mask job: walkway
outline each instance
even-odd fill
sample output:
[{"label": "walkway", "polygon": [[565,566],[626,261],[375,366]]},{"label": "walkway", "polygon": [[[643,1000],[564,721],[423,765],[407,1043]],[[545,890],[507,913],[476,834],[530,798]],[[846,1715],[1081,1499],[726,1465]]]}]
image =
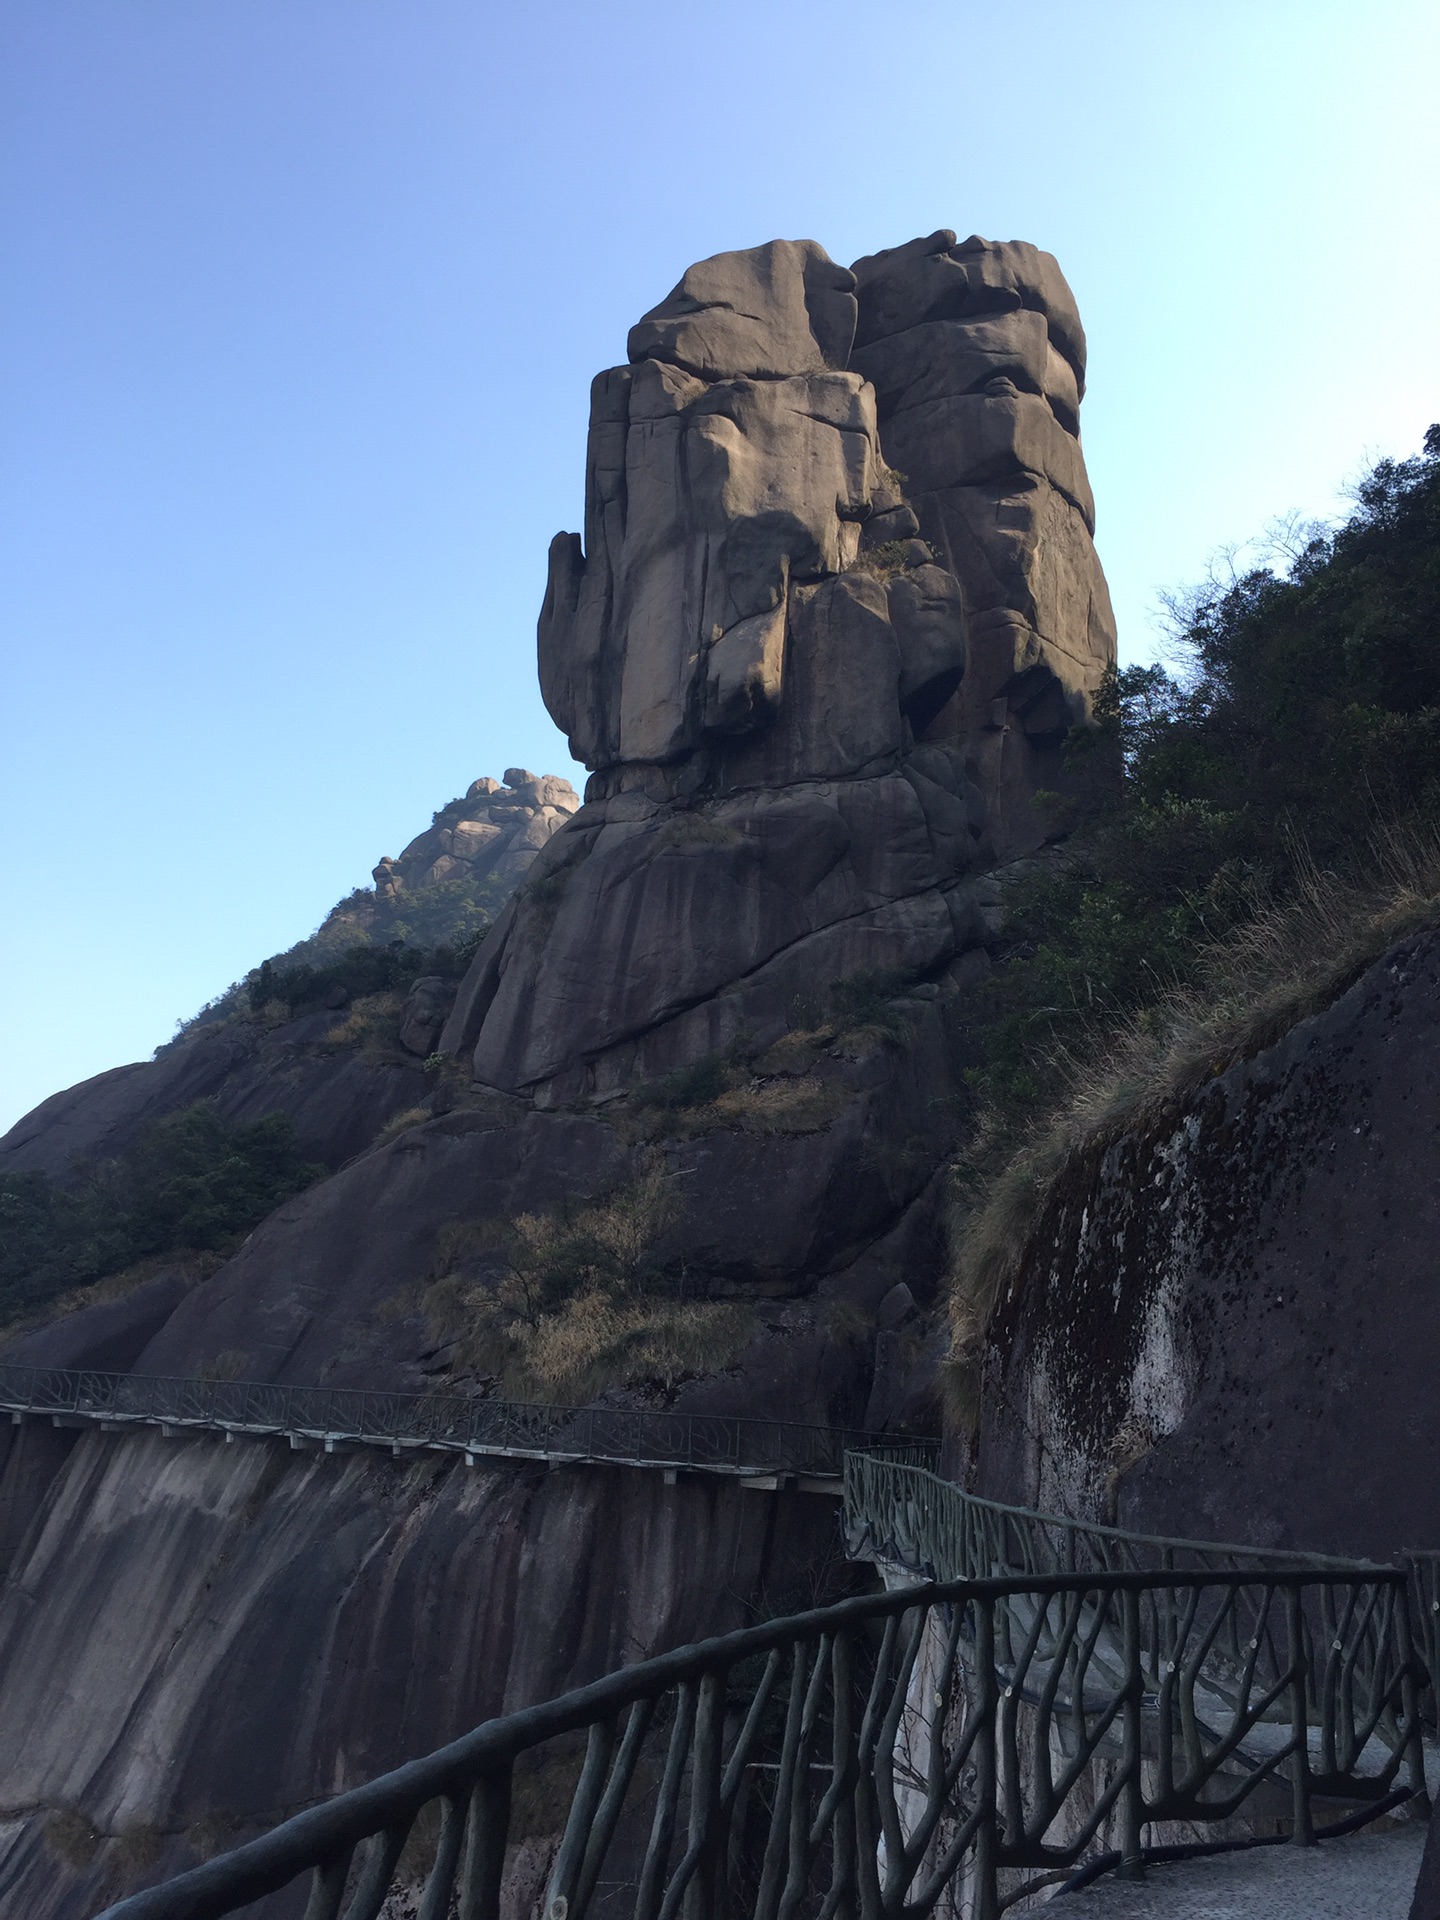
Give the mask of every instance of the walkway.
[{"label": "walkway", "polygon": [[292,1448],[344,1453],[363,1446],[385,1448],[397,1458],[420,1448],[460,1453],[471,1466],[488,1459],[539,1461],[554,1466],[590,1463],[659,1469],[671,1480],[681,1472],[731,1477],[750,1487],[775,1488],[785,1484],[839,1496],[845,1453],[883,1448],[890,1457],[926,1466],[934,1464],[939,1443],[795,1423],[629,1409],[540,1405],[444,1394],[410,1394],[24,1367],[0,1362],[0,1410],[18,1424],[36,1416],[57,1426],[122,1431],[142,1425],[170,1434],[217,1433],[229,1440],[248,1435],[286,1441]]},{"label": "walkway", "polygon": [[1151,1868],[1142,1882],[1123,1883],[1107,1876],[1064,1898],[1056,1913],[1066,1920],[1201,1920],[1407,1920],[1426,1835],[1425,1823],[1416,1821],[1389,1833],[1353,1836],[1303,1850],[1285,1844]]}]

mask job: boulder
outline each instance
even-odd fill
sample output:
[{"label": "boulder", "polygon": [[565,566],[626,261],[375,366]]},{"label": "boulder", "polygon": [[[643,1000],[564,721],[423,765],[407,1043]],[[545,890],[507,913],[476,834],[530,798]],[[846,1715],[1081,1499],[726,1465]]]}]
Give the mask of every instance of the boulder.
[{"label": "boulder", "polygon": [[416,979],[410,988],[403,1006],[398,1033],[399,1044],[409,1052],[423,1058],[434,1050],[456,995],[456,982],[437,976],[424,976]]},{"label": "boulder", "polygon": [[775,241],[753,249],[714,256],[691,267],[670,294],[630,331],[627,350],[632,363],[657,358],[706,379],[772,378],[845,367],[856,322],[855,276],[834,264],[815,242]]}]

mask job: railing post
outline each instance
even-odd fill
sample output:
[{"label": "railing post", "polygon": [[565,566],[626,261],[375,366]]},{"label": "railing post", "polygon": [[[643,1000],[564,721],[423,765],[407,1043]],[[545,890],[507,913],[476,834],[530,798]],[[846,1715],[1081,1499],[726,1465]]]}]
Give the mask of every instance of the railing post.
[{"label": "railing post", "polygon": [[1411,1789],[1422,1810],[1428,1811],[1430,1804],[1425,1775],[1419,1687],[1410,1612],[1411,1583],[1408,1570],[1399,1578],[1394,1617],[1398,1657],[1402,1665],[1401,1698],[1408,1779]]},{"label": "railing post", "polygon": [[997,1745],[999,1703],[993,1597],[977,1597],[972,1603],[976,1610],[975,1662],[977,1686],[976,1708],[979,1718],[974,1751],[977,1823],[973,1861],[973,1909],[975,1920],[997,1920],[1000,1912],[997,1875],[998,1825],[999,1819]]},{"label": "railing post", "polygon": [[1289,1653],[1293,1774],[1293,1822],[1292,1845],[1314,1844],[1310,1799],[1308,1688],[1308,1665],[1305,1653],[1305,1632],[1302,1595],[1298,1582],[1292,1580],[1286,1589],[1287,1633]]},{"label": "railing post", "polygon": [[[1123,1661],[1125,1681],[1123,1724],[1120,1860],[1117,1877],[1131,1881],[1144,1876],[1142,1837],[1144,1817],[1143,1746],[1142,1734],[1143,1682],[1139,1622],[1140,1618],[1139,1593],[1128,1586],[1121,1595],[1123,1626]],[[1103,1589],[1099,1599],[1103,1605]]]},{"label": "railing post", "polygon": [[468,1799],[448,1794],[443,1799],[442,1821],[435,1860],[425,1884],[418,1920],[445,1920],[450,1910],[451,1897],[459,1864],[468,1808]]},{"label": "railing post", "polygon": [[345,1848],[315,1867],[312,1874],[311,1889],[304,1912],[304,1920],[335,1920],[345,1888],[351,1859],[351,1849]]},{"label": "railing post", "polygon": [[709,1672],[701,1679],[693,1749],[689,1845],[697,1855],[689,1884],[685,1891],[682,1908],[683,1920],[715,1920],[719,1910],[720,1870],[724,1855],[720,1816],[721,1760],[724,1725],[724,1683],[721,1675]]},{"label": "railing post", "polygon": [[512,1796],[512,1768],[508,1764],[499,1772],[482,1776],[472,1791],[458,1920],[498,1920]]}]

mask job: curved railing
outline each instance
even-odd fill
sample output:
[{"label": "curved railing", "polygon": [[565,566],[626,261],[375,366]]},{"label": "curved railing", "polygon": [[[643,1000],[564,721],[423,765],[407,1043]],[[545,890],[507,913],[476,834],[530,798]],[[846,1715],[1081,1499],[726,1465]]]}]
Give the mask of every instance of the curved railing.
[{"label": "curved railing", "polygon": [[1028,1573],[1154,1572],[1177,1569],[1224,1572],[1261,1568],[1353,1570],[1369,1563],[1299,1551],[1260,1548],[1138,1533],[980,1498],[929,1471],[923,1461],[854,1451],[845,1462],[844,1519],[850,1555],[889,1561],[928,1578],[948,1580]]},{"label": "curved railing", "polygon": [[489,1722],[449,1746],[301,1814],[233,1852],[109,1908],[103,1920],[218,1920],[308,1878],[307,1920],[376,1920],[382,1910],[497,1920],[521,1899],[510,1809],[534,1802],[536,1781],[564,1782],[552,1828],[553,1862],[539,1912],[548,1920],[582,1920],[596,1906],[611,1920],[927,1920],[939,1904],[981,1920],[1067,1875],[1112,1837],[1111,1859],[1133,1873],[1171,1848],[1146,1848],[1146,1827],[1176,1821],[1215,1831],[1241,1813],[1308,1844],[1322,1798],[1360,1805],[1366,1818],[1425,1793],[1403,1575],[1395,1569],[1043,1575],[945,1584],[856,1599],[712,1640],[625,1668],[562,1698]]},{"label": "curved railing", "polygon": [[0,1362],[0,1409],[114,1426],[140,1425],[289,1438],[333,1449],[355,1444],[449,1449],[469,1456],[619,1463],[734,1475],[778,1474],[839,1479],[847,1451],[883,1447],[891,1457],[934,1464],[938,1442],[794,1423],[638,1409],[557,1406],[465,1397],[26,1367]]},{"label": "curved railing", "polygon": [[[855,1452],[846,1458],[843,1521],[849,1554],[895,1564],[923,1578],[960,1579],[1020,1573],[1161,1572],[1173,1569],[1220,1572],[1256,1569],[1356,1570],[1370,1563],[1301,1550],[1271,1549],[1145,1534],[996,1502],[972,1494],[913,1460]],[[1440,1726],[1440,1551],[1409,1550],[1394,1559],[1408,1582],[1408,1608],[1424,1719],[1433,1734]]]}]

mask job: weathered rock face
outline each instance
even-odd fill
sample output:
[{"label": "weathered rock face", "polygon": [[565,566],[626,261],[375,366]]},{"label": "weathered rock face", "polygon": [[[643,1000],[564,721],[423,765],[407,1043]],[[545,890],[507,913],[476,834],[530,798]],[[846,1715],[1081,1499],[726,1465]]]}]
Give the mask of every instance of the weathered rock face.
[{"label": "weathered rock face", "polygon": [[1079,444],[1079,405],[1084,391],[1086,342],[1074,301],[1053,257],[1021,242],[995,244],[942,231],[855,263],[860,317],[850,363],[873,384],[887,458],[906,475],[905,489],[926,540],[960,585],[966,617],[967,664],[956,712],[944,724],[966,733],[991,726],[991,703],[1002,698],[1032,738],[1083,714],[1098,675],[1113,658],[1114,626],[1106,585],[1093,549],[1094,505]]},{"label": "weathered rock face", "polygon": [[593,391],[584,536],[557,537],[539,634],[542,691],[575,754],[596,769],[584,806],[547,847],[471,970],[441,1045],[472,1054],[480,1081],[551,1102],[609,1095],[743,1039],[760,1051],[786,1031],[794,997],[867,970],[936,978],[983,935],[989,871],[1039,842],[1030,794],[1058,777],[1057,748],[1114,659],[1113,620],[1091,538],[1093,515],[1077,434],[1085,339],[1056,263],[1031,247],[956,240],[948,231],[840,269],[813,243],[777,243],[700,263],[630,334],[630,364],[599,375]]},{"label": "weathered rock face", "polygon": [[466,1469],[462,1463],[296,1454],[265,1444],[184,1441],[0,1428],[0,1713],[8,1729],[0,1839],[0,1913],[79,1920],[137,1883],[185,1868],[324,1796],[430,1750],[494,1713],[525,1705],[700,1634],[741,1626],[756,1599],[807,1604],[834,1525],[828,1503],[803,1494],[763,1494],[625,1470]]},{"label": "weathered rock face", "polygon": [[1213,1082],[1190,1105],[1076,1163],[1036,1225],[1020,1281],[992,1332],[974,1467],[979,1490],[1009,1500],[1104,1517],[1141,1530],[1383,1557],[1440,1540],[1439,1415],[1433,1384],[1440,1324],[1433,1255],[1440,1224],[1433,1147],[1440,1116],[1440,937],[1430,934],[1400,944],[1327,1011]]},{"label": "weathered rock face", "polygon": [[396,904],[402,895],[449,880],[492,878],[513,884],[522,878],[549,837],[581,804],[570,782],[553,775],[537,776],[522,768],[509,768],[502,783],[486,776],[473,782],[465,795],[440,810],[429,828],[412,840],[397,858],[382,857],[373,874],[378,902]]}]

